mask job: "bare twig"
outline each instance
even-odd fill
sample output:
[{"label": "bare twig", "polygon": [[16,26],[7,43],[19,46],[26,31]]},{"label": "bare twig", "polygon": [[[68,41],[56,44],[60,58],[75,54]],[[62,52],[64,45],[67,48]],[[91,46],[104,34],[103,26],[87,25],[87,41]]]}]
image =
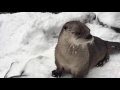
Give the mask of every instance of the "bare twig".
[{"label": "bare twig", "polygon": [[10,67],[8,71],[5,75],[4,78],[7,78],[8,73],[10,72],[11,68],[15,62],[13,62]]}]

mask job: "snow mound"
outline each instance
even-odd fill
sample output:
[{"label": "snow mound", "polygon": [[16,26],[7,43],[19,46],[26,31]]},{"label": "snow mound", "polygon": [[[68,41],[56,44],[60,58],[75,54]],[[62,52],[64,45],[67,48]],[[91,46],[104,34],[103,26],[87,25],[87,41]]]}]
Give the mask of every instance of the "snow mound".
[{"label": "snow mound", "polygon": [[115,31],[110,28],[104,27],[95,23],[91,24],[87,23],[87,25],[90,29],[91,30],[91,34],[104,40],[116,42],[120,42],[120,34],[115,32]]},{"label": "snow mound", "polygon": [[101,23],[102,21],[102,23],[112,27],[120,28],[120,12],[103,12],[98,15],[98,19],[99,19]]}]

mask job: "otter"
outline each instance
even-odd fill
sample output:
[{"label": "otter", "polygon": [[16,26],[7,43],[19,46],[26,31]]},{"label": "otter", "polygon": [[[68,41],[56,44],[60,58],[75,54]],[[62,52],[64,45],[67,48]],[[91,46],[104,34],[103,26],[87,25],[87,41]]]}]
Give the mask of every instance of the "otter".
[{"label": "otter", "polygon": [[97,37],[91,35],[90,30],[85,24],[79,21],[68,21],[63,27],[60,34],[58,39],[58,43],[55,49],[55,63],[57,67],[57,69],[53,71],[52,72],[52,76],[55,77],[61,77],[63,73],[64,72],[65,72],[69,73],[73,75],[73,78],[84,78],[89,72],[89,70],[95,66],[103,66],[109,59],[109,55],[112,54],[119,52],[120,52],[120,43],[116,42],[113,42],[105,41]]}]

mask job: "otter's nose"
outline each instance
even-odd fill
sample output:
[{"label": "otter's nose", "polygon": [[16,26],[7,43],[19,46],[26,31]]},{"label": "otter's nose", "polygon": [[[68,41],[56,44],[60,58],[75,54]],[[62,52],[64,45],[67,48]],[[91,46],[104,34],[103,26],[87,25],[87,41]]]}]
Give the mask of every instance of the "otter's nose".
[{"label": "otter's nose", "polygon": [[92,37],[92,35],[89,35],[85,38],[87,39],[91,39]]}]

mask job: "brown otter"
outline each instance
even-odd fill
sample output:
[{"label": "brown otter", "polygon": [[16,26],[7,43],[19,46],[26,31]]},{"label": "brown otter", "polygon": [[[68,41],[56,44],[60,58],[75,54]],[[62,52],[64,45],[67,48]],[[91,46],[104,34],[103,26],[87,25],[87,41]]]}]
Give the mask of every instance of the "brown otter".
[{"label": "brown otter", "polygon": [[75,78],[82,78],[86,75],[87,75],[90,69],[96,65],[99,66],[103,66],[105,62],[107,62],[109,58],[109,55],[118,51],[120,51],[120,43],[115,42],[111,42],[105,41],[97,37],[91,35],[90,33],[90,29],[84,24],[78,21],[69,21],[71,22],[67,22],[63,27],[59,37],[57,47],[56,45],[55,56],[55,61],[57,68],[56,70],[52,71],[53,78],[54,77],[61,77],[63,72],[67,72],[72,74],[74,77]]}]

